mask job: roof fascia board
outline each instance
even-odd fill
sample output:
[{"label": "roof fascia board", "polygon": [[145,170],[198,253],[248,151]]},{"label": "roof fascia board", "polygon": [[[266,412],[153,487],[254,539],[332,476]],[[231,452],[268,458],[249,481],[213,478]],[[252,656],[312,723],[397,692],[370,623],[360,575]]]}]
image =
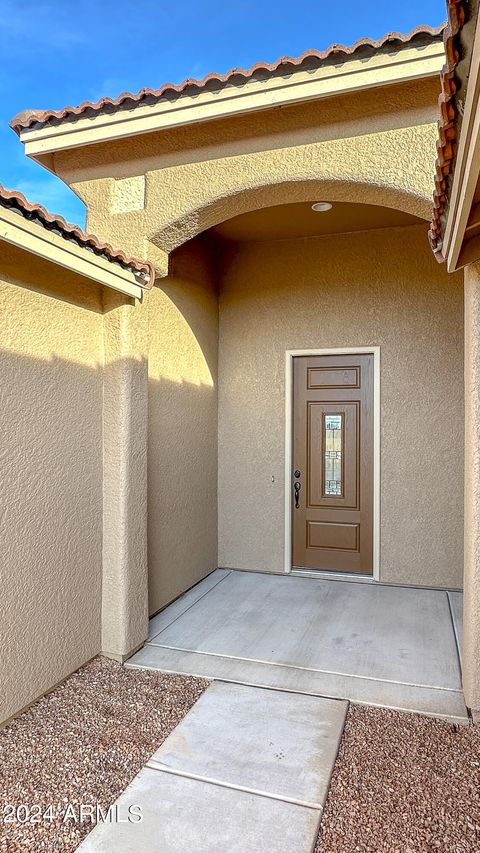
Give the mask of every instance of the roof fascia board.
[{"label": "roof fascia board", "polygon": [[19,214],[0,206],[0,239],[94,281],[139,300],[143,299],[143,289],[136,280],[134,274],[68,241],[64,238],[45,229],[40,225],[27,221]]},{"label": "roof fascia board", "polygon": [[265,81],[250,81],[239,87],[227,86],[218,92],[205,92],[195,95],[181,95],[174,102],[164,101],[128,110],[120,110],[110,114],[103,114],[33,129],[25,129],[20,134],[27,155],[40,159],[45,155],[57,151],[190,124],[327,97],[363,89],[388,85],[438,75],[444,62],[444,50],[442,41],[422,47],[403,48],[391,54],[376,54],[366,60],[350,59],[339,64],[318,68],[315,72],[299,71],[284,77],[275,77]]},{"label": "roof fascia board", "polygon": [[447,270],[451,272],[457,270],[460,255],[480,170],[480,28],[477,21],[475,33],[464,112],[457,152],[454,175],[443,240],[443,254],[447,261]]}]

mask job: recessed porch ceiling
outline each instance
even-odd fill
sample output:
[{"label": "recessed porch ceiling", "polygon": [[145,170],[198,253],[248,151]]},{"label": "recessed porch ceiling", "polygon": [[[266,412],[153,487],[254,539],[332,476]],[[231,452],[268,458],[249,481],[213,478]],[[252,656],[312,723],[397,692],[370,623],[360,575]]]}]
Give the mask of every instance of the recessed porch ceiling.
[{"label": "recessed porch ceiling", "polygon": [[227,220],[211,229],[210,233],[230,242],[256,242],[303,237],[310,237],[384,228],[408,226],[425,222],[420,218],[404,212],[376,205],[337,202],[333,204],[332,209],[326,212],[314,212],[310,206],[315,202],[324,199],[313,199],[309,202],[294,203],[259,209]]}]

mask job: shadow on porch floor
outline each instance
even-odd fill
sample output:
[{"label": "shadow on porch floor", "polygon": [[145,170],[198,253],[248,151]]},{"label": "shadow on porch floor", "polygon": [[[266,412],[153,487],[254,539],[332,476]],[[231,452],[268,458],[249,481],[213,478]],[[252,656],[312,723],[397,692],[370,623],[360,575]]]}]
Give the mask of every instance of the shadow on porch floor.
[{"label": "shadow on porch floor", "polygon": [[195,675],[220,680],[320,696],[348,699],[353,702],[419,712],[466,723],[468,719],[461,688],[460,648],[461,628],[461,593],[274,575],[219,569],[213,573],[152,619],[147,644],[128,661],[127,666]]}]

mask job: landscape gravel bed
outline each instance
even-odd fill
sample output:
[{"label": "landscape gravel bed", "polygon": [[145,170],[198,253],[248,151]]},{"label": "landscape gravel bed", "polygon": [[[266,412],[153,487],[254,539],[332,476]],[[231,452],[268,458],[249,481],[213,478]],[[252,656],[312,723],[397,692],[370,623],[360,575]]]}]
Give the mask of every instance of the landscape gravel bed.
[{"label": "landscape gravel bed", "polygon": [[[98,657],[71,676],[51,693],[45,696],[0,732],[0,853],[71,853],[93,826],[88,816],[88,806],[98,804],[106,810],[185,715],[208,685],[205,679],[126,669],[111,660]],[[80,804],[86,807],[83,822],[77,822]],[[5,815],[13,816],[13,822],[5,822]]]},{"label": "landscape gravel bed", "polygon": [[332,778],[315,853],[434,853],[478,853],[480,849],[480,727],[457,726],[419,715],[351,705]]},{"label": "landscape gravel bed", "polygon": [[[99,804],[105,812],[157,748],[180,721],[209,684],[205,679],[126,669],[111,660],[95,658],[0,732],[0,853],[72,853],[93,825],[89,818],[79,821],[79,807]],[[331,782],[315,853],[478,853],[480,847],[480,727],[457,726],[419,715],[351,705]],[[13,822],[2,822],[10,806],[21,808]]]}]

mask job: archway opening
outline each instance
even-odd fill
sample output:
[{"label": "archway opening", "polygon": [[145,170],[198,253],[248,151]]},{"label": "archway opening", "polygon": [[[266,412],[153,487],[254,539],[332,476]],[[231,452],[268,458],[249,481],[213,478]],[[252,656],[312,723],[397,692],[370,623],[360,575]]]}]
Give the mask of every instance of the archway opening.
[{"label": "archway opening", "polygon": [[[462,354],[457,343],[463,336],[462,284],[438,266],[428,246],[426,214],[420,199],[391,191],[396,205],[383,205],[370,187],[367,202],[364,188],[342,187],[343,199],[310,182],[297,197],[298,185],[276,186],[277,204],[264,204],[273,191],[242,194],[215,204],[189,220],[190,240],[176,232],[168,276],[156,285],[169,291],[209,360],[213,383],[209,391],[183,387],[184,404],[180,420],[174,403],[181,395],[175,386],[159,403],[158,411],[171,412],[173,444],[176,479],[166,498],[169,509],[162,518],[152,499],[152,519],[159,545],[151,548],[150,571],[157,576],[172,575],[172,595],[174,581],[186,588],[217,565],[282,573],[286,566],[285,501],[287,495],[285,417],[288,406],[286,352],[378,349],[381,360],[381,455],[380,580],[387,582],[437,586],[458,586],[456,552],[460,548],[462,451],[456,440],[456,427],[462,419]],[[176,340],[171,327],[155,332],[160,340]],[[323,200],[332,206],[322,212],[312,211],[312,205]],[[449,410],[441,425],[436,414],[440,406]],[[458,512],[452,513],[451,490],[458,496]],[[170,534],[170,551],[164,555],[165,527]],[[152,465],[159,467],[157,447],[153,442]],[[428,513],[428,537],[419,523]],[[414,461],[426,459],[419,475]],[[151,324],[165,322],[164,315],[151,319]],[[180,355],[172,349],[177,368]]]},{"label": "archway opening", "polygon": [[237,188],[204,200],[199,207],[184,210],[150,236],[151,242],[168,254],[195,237],[237,217],[263,210],[285,208],[287,212],[296,204],[304,204],[308,209],[317,200],[329,201],[335,209],[330,219],[337,219],[337,231],[354,230],[347,224],[341,224],[342,212],[349,217],[350,224],[366,215],[372,222],[375,217],[374,208],[380,208],[385,219],[393,221],[394,212],[408,214],[418,219],[429,221],[431,210],[431,200],[406,189],[380,183],[346,180],[307,180],[297,179]]}]

